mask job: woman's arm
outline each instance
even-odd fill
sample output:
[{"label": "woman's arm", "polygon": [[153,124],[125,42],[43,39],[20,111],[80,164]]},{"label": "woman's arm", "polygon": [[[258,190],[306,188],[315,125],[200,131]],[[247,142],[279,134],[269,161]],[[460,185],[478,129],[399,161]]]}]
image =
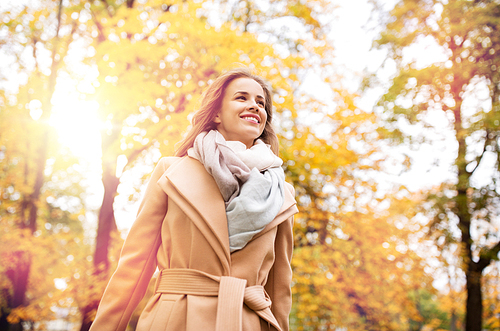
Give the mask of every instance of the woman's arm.
[{"label": "woman's arm", "polygon": [[289,318],[292,302],[291,283],[292,279],[291,260],[293,248],[293,216],[292,216],[278,226],[275,242],[275,261],[270,271],[268,279],[265,288],[271,299],[272,303],[271,309],[278,322],[281,327],[282,331],[289,331]]},{"label": "woman's arm", "polygon": [[124,243],[117,268],[109,282],[100,303],[96,317],[91,327],[91,331],[114,330],[125,330],[131,315],[146,292],[148,284],[156,268],[156,257],[161,240],[160,236],[162,223],[167,211],[167,196],[157,183],[159,179],[176,158],[161,158],[152,174],[138,212],[137,217]]}]

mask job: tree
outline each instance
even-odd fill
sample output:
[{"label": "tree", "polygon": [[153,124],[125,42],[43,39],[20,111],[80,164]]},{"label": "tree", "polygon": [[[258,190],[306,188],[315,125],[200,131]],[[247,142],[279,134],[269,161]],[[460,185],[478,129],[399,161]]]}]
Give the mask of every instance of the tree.
[{"label": "tree", "polygon": [[[499,168],[500,78],[498,70],[500,63],[500,46],[498,18],[500,7],[496,1],[437,1],[400,1],[389,14],[376,45],[388,51],[388,58],[392,59],[397,71],[389,89],[380,102],[388,119],[387,132],[396,143],[409,142],[419,146],[425,139],[424,134],[431,131],[423,130],[421,136],[405,133],[398,124],[407,123],[430,129],[435,128],[437,123],[431,116],[440,116],[440,121],[447,121],[447,128],[453,134],[456,152],[452,171],[454,179],[444,184],[440,194],[432,197],[433,224],[431,229],[439,229],[440,236],[448,242],[460,241],[461,266],[466,276],[467,297],[466,304],[466,331],[481,331],[483,312],[481,282],[483,271],[492,261],[497,260],[500,247],[498,232],[499,197],[498,192]],[[410,53],[425,43],[435,55],[432,64],[424,63]]]},{"label": "tree", "polygon": [[66,299],[64,295],[55,285],[55,279],[62,279],[68,276],[68,270],[64,262],[71,260],[80,247],[74,247],[83,234],[80,196],[82,189],[79,185],[81,177],[74,167],[75,159],[61,146],[51,139],[47,153],[47,164],[44,168],[44,183],[37,202],[36,225],[28,228],[23,213],[25,213],[26,200],[33,192],[33,183],[36,178],[37,160],[33,158],[43,141],[37,141],[47,125],[36,120],[38,100],[33,88],[36,84],[32,81],[21,88],[16,98],[2,98],[2,105],[0,113],[1,132],[0,137],[0,266],[0,330],[21,330],[23,324],[28,325],[54,318],[53,308],[60,306],[58,301]]},{"label": "tree", "polygon": [[[3,22],[2,39],[0,43],[3,55],[7,59],[17,59],[14,65],[4,71],[18,75],[24,87],[17,96],[10,90],[11,84],[9,75],[2,77],[2,96],[1,108],[4,127],[2,131],[2,164],[3,168],[2,183],[2,203],[6,209],[2,216],[2,234],[6,235],[4,244],[11,243],[14,237],[24,243],[32,241],[49,250],[49,241],[38,239],[40,219],[46,205],[43,199],[48,197],[48,193],[44,187],[46,180],[46,164],[49,157],[49,147],[54,141],[47,123],[52,110],[51,99],[55,91],[59,67],[71,40],[71,30],[61,33],[61,18],[63,1],[46,1],[39,8],[15,7],[0,13]],[[33,294],[30,282],[39,270],[40,265],[34,260],[40,256],[33,245],[9,245],[2,256],[8,260],[3,269],[2,294],[2,314],[0,321],[2,328],[7,328],[8,315],[28,307],[33,298],[26,295]],[[35,314],[23,314],[11,318],[9,330],[20,330],[22,320],[27,316],[32,318]],[[27,137],[19,134],[28,128],[32,129]],[[11,121],[17,116],[22,122]],[[19,84],[19,80],[12,83]]]}]

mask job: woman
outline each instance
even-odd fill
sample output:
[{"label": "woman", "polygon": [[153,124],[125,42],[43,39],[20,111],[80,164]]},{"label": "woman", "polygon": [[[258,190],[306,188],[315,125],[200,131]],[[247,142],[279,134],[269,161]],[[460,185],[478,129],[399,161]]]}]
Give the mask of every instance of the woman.
[{"label": "woman", "polygon": [[160,270],[154,294],[147,304],[139,319],[137,330],[186,330],[190,331],[209,330],[223,331],[288,330],[288,318],[291,307],[291,273],[290,262],[293,245],[292,231],[293,216],[296,212],[293,187],[284,181],[282,162],[278,157],[278,140],[271,126],[272,114],[271,91],[263,80],[244,69],[236,69],[223,74],[212,83],[204,94],[200,109],[193,119],[193,127],[179,147],[175,157],[161,158],[153,173],[135,221],[124,244],[118,266],[105,291],[91,330],[125,330],[132,313],[141,299],[156,268]]}]

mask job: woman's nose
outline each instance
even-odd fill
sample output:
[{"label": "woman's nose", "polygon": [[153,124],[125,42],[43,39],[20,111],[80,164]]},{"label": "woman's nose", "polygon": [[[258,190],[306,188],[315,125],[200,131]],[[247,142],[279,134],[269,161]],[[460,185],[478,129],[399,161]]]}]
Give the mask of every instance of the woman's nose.
[{"label": "woman's nose", "polygon": [[248,107],[249,110],[254,110],[258,112],[259,106],[258,108],[258,104],[254,101],[250,101],[250,103]]}]

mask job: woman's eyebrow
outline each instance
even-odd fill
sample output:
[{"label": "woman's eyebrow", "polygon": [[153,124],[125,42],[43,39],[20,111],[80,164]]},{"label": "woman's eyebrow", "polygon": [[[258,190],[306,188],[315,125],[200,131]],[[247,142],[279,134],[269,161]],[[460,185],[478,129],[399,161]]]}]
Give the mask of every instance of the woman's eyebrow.
[{"label": "woman's eyebrow", "polygon": [[[250,94],[248,92],[244,91],[236,91],[233,95],[239,94],[243,94],[249,96]],[[265,99],[262,95],[257,95],[256,97],[258,98]]]}]

